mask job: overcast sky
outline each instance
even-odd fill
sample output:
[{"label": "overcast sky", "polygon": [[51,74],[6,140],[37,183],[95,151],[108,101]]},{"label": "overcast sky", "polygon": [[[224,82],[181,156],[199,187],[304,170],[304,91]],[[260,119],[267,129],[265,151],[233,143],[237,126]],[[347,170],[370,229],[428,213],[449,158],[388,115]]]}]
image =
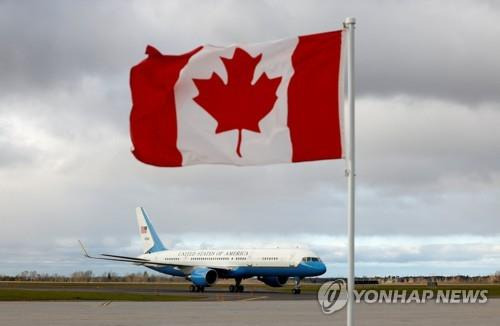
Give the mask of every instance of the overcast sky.
[{"label": "overcast sky", "polygon": [[144,205],[165,243],[171,248],[185,248],[301,246],[313,249],[328,263],[328,276],[346,275],[346,184],[343,160],[255,167],[196,166],[179,169],[162,169],[141,164],[131,156],[128,121],[130,110],[129,69],[144,58],[145,45],[152,44],[165,53],[182,53],[206,43],[223,45],[264,41],[324,31],[340,29],[345,16],[357,17],[356,43],[358,191],[357,196],[357,275],[464,274],[490,274],[500,269],[500,7],[495,1],[149,1],[0,1],[0,222],[0,274],[17,274],[26,269],[47,272],[70,273],[76,270],[142,272],[142,268],[83,260],[76,239],[83,239],[91,251],[133,255],[141,253],[134,213],[135,206]]}]

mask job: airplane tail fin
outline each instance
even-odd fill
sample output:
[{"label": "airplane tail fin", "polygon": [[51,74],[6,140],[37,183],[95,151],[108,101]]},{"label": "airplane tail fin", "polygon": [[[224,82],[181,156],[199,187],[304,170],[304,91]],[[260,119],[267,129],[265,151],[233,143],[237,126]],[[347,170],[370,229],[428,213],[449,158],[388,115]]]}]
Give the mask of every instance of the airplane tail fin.
[{"label": "airplane tail fin", "polygon": [[153,227],[145,210],[141,207],[137,207],[136,212],[137,220],[139,228],[139,232],[143,243],[144,253],[151,253],[159,251],[166,250],[165,246],[164,246]]}]

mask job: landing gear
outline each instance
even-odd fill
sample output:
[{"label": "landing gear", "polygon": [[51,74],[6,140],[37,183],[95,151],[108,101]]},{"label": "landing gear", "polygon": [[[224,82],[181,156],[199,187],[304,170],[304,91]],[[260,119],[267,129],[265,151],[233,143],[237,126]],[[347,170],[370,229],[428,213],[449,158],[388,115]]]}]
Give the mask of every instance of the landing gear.
[{"label": "landing gear", "polygon": [[229,292],[244,292],[244,286],[240,284],[242,279],[238,278],[240,279],[235,279],[236,283],[235,285],[230,285],[229,288]]},{"label": "landing gear", "polygon": [[190,285],[189,289],[191,293],[192,292],[204,292],[205,287],[201,286]]},{"label": "landing gear", "polygon": [[230,285],[229,288],[229,292],[243,292],[244,290],[244,286],[240,285]]},{"label": "landing gear", "polygon": [[300,277],[296,277],[295,280],[295,284],[293,290],[292,288],[292,293],[295,294],[299,294],[301,293],[300,282],[301,284],[301,279]]}]

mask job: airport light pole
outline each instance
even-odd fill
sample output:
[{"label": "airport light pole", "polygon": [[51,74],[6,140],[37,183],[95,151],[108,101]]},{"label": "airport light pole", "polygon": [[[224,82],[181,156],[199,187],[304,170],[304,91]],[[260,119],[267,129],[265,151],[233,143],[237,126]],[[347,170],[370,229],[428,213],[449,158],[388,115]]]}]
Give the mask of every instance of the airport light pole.
[{"label": "airport light pole", "polygon": [[345,19],[344,24],[347,55],[346,85],[347,89],[347,106],[348,110],[345,111],[345,125],[348,129],[347,149],[346,162],[346,175],[348,179],[348,199],[347,208],[348,214],[347,221],[348,243],[348,269],[347,296],[348,300],[347,305],[347,326],[354,326],[354,298],[355,276],[355,175],[355,114],[354,110],[355,104],[354,79],[354,33],[356,21],[354,17],[349,17]]}]

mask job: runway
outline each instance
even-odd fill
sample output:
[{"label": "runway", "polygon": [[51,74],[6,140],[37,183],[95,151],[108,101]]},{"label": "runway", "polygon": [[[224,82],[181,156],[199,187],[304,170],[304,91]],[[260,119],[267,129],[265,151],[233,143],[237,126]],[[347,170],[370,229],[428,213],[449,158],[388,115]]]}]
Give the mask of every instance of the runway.
[{"label": "runway", "polygon": [[[221,325],[271,325],[275,326],[316,325],[345,325],[345,309],[332,315],[323,315],[317,301],[311,300],[294,301],[290,300],[263,301],[242,299],[238,301],[222,302],[52,302],[0,302],[0,325],[30,326],[35,325],[102,325],[106,326],[123,325],[198,325],[202,326]],[[433,303],[419,304],[356,304],[355,311],[357,325],[385,326],[400,325],[429,325],[452,326],[467,325],[496,326],[500,317],[500,299],[491,299],[487,304],[437,304]]]}]

